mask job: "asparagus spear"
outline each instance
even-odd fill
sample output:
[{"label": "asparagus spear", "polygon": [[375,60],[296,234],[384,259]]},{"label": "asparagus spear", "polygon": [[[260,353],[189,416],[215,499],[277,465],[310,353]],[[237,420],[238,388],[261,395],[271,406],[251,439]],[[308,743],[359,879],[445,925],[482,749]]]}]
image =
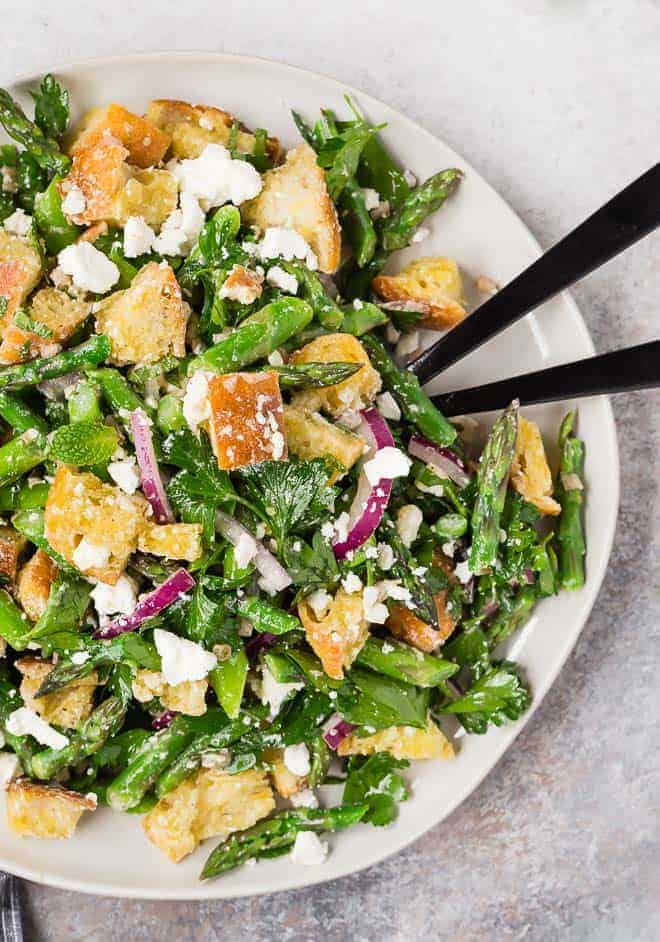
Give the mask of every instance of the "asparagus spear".
[{"label": "asparagus spear", "polygon": [[0,88],[0,122],[10,137],[22,144],[30,154],[44,170],[58,174],[66,174],[70,166],[70,159],[60,151],[56,142],[46,137],[39,127],[27,118],[20,105],[14,101],[6,90]]},{"label": "asparagus spear", "polygon": [[201,879],[209,879],[243,864],[250,859],[275,856],[285,853],[293,846],[297,834],[303,831],[333,831],[345,828],[360,821],[369,808],[368,804],[357,804],[325,809],[298,809],[294,811],[282,811],[246,830],[233,835],[216,847],[207,860],[201,874]]},{"label": "asparagus spear", "polygon": [[25,481],[0,488],[0,513],[12,511],[33,510],[45,507],[50,485],[45,482],[30,483]]},{"label": "asparagus spear", "polygon": [[351,377],[361,368],[360,364],[345,362],[335,362],[331,363],[320,362],[316,363],[307,363],[295,365],[273,366],[268,367],[268,371],[275,371],[278,375],[280,386],[287,389],[321,388],[337,384]]},{"label": "asparagus spear", "polygon": [[100,392],[98,384],[88,379],[84,379],[79,382],[67,397],[67,405],[69,416],[69,420],[72,424],[84,422],[89,423],[99,423],[103,421],[103,414],[100,407]]},{"label": "asparagus spear", "polygon": [[240,710],[248,674],[249,666],[247,654],[243,648],[238,648],[232,652],[231,656],[224,661],[220,661],[217,665],[209,674],[209,681],[215,692],[219,702],[229,718],[234,719],[238,716]]},{"label": "asparagus spear", "polygon": [[558,530],[559,579],[562,588],[574,590],[582,587],[585,581],[584,560],[586,548],[581,516],[583,501],[584,442],[573,434],[573,430],[576,416],[576,412],[569,412],[562,422],[559,434],[560,460],[559,476],[556,488],[556,496],[562,507]]},{"label": "asparagus spear", "polygon": [[52,255],[56,255],[67,246],[73,243],[83,231],[82,227],[69,223],[66,218],[62,209],[62,201],[58,187],[61,177],[55,177],[43,192],[36,194],[34,201],[34,219],[38,229],[43,238],[48,252]]},{"label": "asparagus spear", "polygon": [[300,261],[293,260],[289,261],[278,260],[277,265],[282,268],[297,279],[302,297],[310,304],[319,323],[327,330],[336,330],[341,326],[344,316],[342,310],[328,295],[319,277]]},{"label": "asparagus spear", "polygon": [[25,647],[26,637],[32,625],[23,611],[22,612],[5,589],[0,588],[0,637],[7,641],[11,647],[17,650],[21,650]]},{"label": "asparagus spear", "polygon": [[387,324],[391,318],[376,305],[365,301],[359,301],[359,308],[353,305],[347,306],[344,310],[344,319],[341,326],[342,331],[359,337],[379,326]]},{"label": "asparagus spear", "polygon": [[87,370],[87,378],[99,385],[103,397],[111,408],[119,415],[126,427],[130,429],[130,420],[128,413],[140,409],[153,418],[153,412],[131,387],[127,380],[118,370],[109,368]]},{"label": "asparagus spear", "polygon": [[18,364],[0,369],[0,389],[14,389],[37,384],[45,380],[59,377],[78,370],[93,367],[109,357],[111,350],[110,340],[104,335],[95,335],[80,345],[66,350],[49,358],[39,358],[24,364]]},{"label": "asparagus spear", "polygon": [[255,596],[246,596],[237,600],[236,609],[239,614],[249,620],[258,631],[278,635],[302,628],[301,623],[297,617],[289,614],[280,608],[265,601]]},{"label": "asparagus spear", "polygon": [[495,563],[499,544],[500,519],[504,505],[510,470],[515,448],[518,425],[518,401],[514,400],[499,418],[492,429],[481,456],[477,479],[477,496],[472,515],[472,542],[469,559],[469,569],[476,574],[481,574]]},{"label": "asparagus spear", "polygon": [[20,434],[34,428],[42,434],[47,434],[50,430],[45,420],[31,410],[17,395],[13,395],[5,391],[0,391],[0,416]]},{"label": "asparagus spear", "polygon": [[6,444],[0,448],[0,487],[10,484],[44,461],[48,453],[48,443],[45,435],[33,428],[12,439]]},{"label": "asparagus spear", "polygon": [[384,384],[397,401],[403,414],[409,422],[417,427],[423,436],[440,445],[449,445],[456,439],[456,430],[433,404],[423,391],[416,376],[411,372],[396,365],[381,342],[370,333],[363,337],[362,341],[375,367],[381,375]]},{"label": "asparagus spear", "polygon": [[83,723],[79,730],[71,738],[68,745],[61,749],[47,749],[37,753],[32,759],[32,771],[36,777],[46,780],[53,778],[61,769],[75,764],[97,752],[109,738],[118,731],[124,720],[127,704],[117,697],[110,697],[99,705]]}]

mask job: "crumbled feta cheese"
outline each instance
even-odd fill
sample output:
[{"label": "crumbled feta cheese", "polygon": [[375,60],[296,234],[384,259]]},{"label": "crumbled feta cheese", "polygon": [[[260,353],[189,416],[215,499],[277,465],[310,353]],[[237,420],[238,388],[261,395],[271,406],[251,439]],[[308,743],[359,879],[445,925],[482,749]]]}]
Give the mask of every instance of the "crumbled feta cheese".
[{"label": "crumbled feta cheese", "polygon": [[388,342],[393,345],[397,343],[401,336],[401,332],[396,329],[393,324],[389,323],[386,328],[386,338]]},{"label": "crumbled feta cheese", "polygon": [[330,607],[332,600],[331,595],[323,588],[318,588],[304,598],[313,611],[317,620],[321,620],[327,613]]},{"label": "crumbled feta cheese", "polygon": [[228,749],[221,749],[217,751],[203,753],[201,757],[201,767],[206,768],[221,770],[227,767],[231,760],[231,755]]},{"label": "crumbled feta cheese", "polygon": [[17,174],[15,168],[4,165],[0,167],[0,173],[2,178],[1,183],[1,188],[4,193],[14,193],[18,191]]},{"label": "crumbled feta cheese", "polygon": [[334,536],[335,532],[335,528],[333,522],[327,521],[322,524],[321,529],[321,534],[323,538],[327,541],[331,540]]},{"label": "crumbled feta cheese", "polygon": [[348,534],[348,527],[350,519],[348,512],[344,511],[339,516],[334,522],[334,533],[336,536],[336,541],[342,543],[346,541]]},{"label": "crumbled feta cheese", "polygon": [[356,574],[352,572],[342,579],[342,586],[347,593],[352,594],[358,592],[362,589],[362,581]]},{"label": "crumbled feta cheese", "polygon": [[417,537],[423,518],[422,511],[415,505],[409,504],[401,507],[397,513],[396,523],[396,527],[403,543],[409,547]]},{"label": "crumbled feta cheese", "polygon": [[383,543],[379,543],[377,548],[378,550],[378,565],[381,570],[388,571],[393,566],[395,559],[393,550],[390,545]]},{"label": "crumbled feta cheese", "polygon": [[58,265],[64,273],[72,277],[74,285],[80,289],[100,294],[108,292],[117,282],[120,276],[118,267],[103,253],[97,249],[89,242],[84,241],[67,246],[58,255]]},{"label": "crumbled feta cheese", "polygon": [[24,209],[17,209],[4,220],[4,227],[7,232],[22,237],[27,236],[31,230],[32,224],[32,217],[25,213]]},{"label": "crumbled feta cheese", "polygon": [[407,588],[401,585],[400,580],[383,580],[376,584],[382,599],[389,598],[396,601],[407,602],[411,601],[411,593]]},{"label": "crumbled feta cheese", "polygon": [[205,222],[205,215],[196,198],[189,193],[183,191],[180,195],[180,206],[169,215],[161,227],[160,233],[153,241],[153,249],[163,255],[178,256],[186,256],[196,242]]},{"label": "crumbled feta cheese", "polygon": [[410,188],[416,188],[418,181],[417,176],[409,169],[405,169],[403,175],[404,179]]},{"label": "crumbled feta cheese", "polygon": [[108,463],[108,472],[110,476],[121,489],[126,493],[130,495],[134,494],[140,485],[141,481],[139,470],[134,457]]},{"label": "crumbled feta cheese", "polygon": [[374,487],[383,479],[391,480],[398,477],[404,477],[408,475],[412,464],[411,460],[401,450],[391,446],[387,446],[378,450],[374,456],[362,466],[368,482]]},{"label": "crumbled feta cheese", "polygon": [[419,243],[427,239],[430,234],[430,229],[426,227],[420,226],[413,235],[411,239],[411,243]]},{"label": "crumbled feta cheese", "polygon": [[90,656],[89,652],[85,651],[75,651],[71,656],[71,661],[74,665],[79,666],[85,663],[89,660]]},{"label": "crumbled feta cheese", "polygon": [[86,537],[82,537],[82,539],[73,551],[72,558],[74,565],[83,572],[106,566],[110,558],[111,550],[108,546],[100,544],[95,544]]},{"label": "crumbled feta cheese", "polygon": [[381,197],[377,190],[368,187],[366,188],[362,188],[362,193],[367,211],[370,212],[378,207],[381,201]]},{"label": "crumbled feta cheese", "polygon": [[213,374],[207,371],[197,370],[190,378],[187,385],[182,405],[183,414],[189,427],[193,433],[198,434],[198,427],[211,418],[211,407],[208,397],[208,381]]},{"label": "crumbled feta cheese", "polygon": [[327,856],[328,850],[327,842],[322,841],[314,831],[300,831],[296,836],[295,842],[291,853],[291,857],[294,862],[309,866],[322,864]]},{"label": "crumbled feta cheese", "polygon": [[381,589],[377,586],[366,586],[363,592],[363,611],[365,619],[370,622],[380,624],[384,624],[388,617],[389,613],[387,606],[381,602]]},{"label": "crumbled feta cheese", "polygon": [[151,226],[147,224],[142,216],[130,216],[127,220],[124,228],[123,243],[123,249],[124,255],[128,258],[133,258],[148,253],[152,250],[153,245],[156,235]]},{"label": "crumbled feta cheese", "polygon": [[91,596],[102,623],[107,620],[107,616],[129,614],[135,609],[137,597],[134,583],[129,577],[122,575],[114,586],[100,582],[95,585],[91,592]]},{"label": "crumbled feta cheese", "polygon": [[278,265],[270,268],[266,276],[266,281],[272,286],[286,293],[294,295],[298,292],[298,282],[295,276],[288,273]]},{"label": "crumbled feta cheese", "polygon": [[387,654],[391,653],[395,651],[395,646],[387,642],[384,642],[381,649],[383,654]]},{"label": "crumbled feta cheese", "polygon": [[295,793],[290,796],[290,803],[295,808],[305,807],[308,808],[318,808],[318,799],[312,790],[308,788]]},{"label": "crumbled feta cheese", "polygon": [[6,790],[9,783],[18,777],[22,771],[18,756],[12,753],[2,752],[0,755],[0,790]]},{"label": "crumbled feta cheese", "polygon": [[292,228],[268,227],[265,231],[263,238],[257,247],[257,252],[260,258],[264,260],[281,257],[288,261],[295,259],[302,259],[310,270],[316,270],[318,266],[318,261],[314,253],[304,238]]},{"label": "crumbled feta cheese", "polygon": [[259,172],[247,161],[232,158],[229,150],[220,144],[209,143],[198,158],[183,160],[172,167],[172,171],[179,183],[182,191],[196,197],[205,211],[229,202],[237,206],[259,194],[262,188],[262,181]]},{"label": "crumbled feta cheese", "polygon": [[457,564],[454,569],[454,573],[461,583],[465,584],[469,583],[473,575],[469,567],[469,561],[466,560]]},{"label": "crumbled feta cheese", "polygon": [[279,460],[283,457],[285,449],[285,440],[283,435],[280,431],[276,431],[271,434],[272,456],[273,460]]},{"label": "crumbled feta cheese", "polygon": [[26,707],[21,707],[10,714],[6,721],[6,731],[17,736],[30,735],[41,744],[54,749],[62,749],[70,743],[68,738],[54,729],[34,711]]},{"label": "crumbled feta cheese", "polygon": [[376,397],[378,408],[383,417],[395,421],[399,421],[401,418],[401,411],[397,402],[389,392],[384,392]]},{"label": "crumbled feta cheese", "polygon": [[62,210],[66,216],[71,217],[84,213],[87,203],[84,193],[77,185],[73,184],[67,192],[62,202]]},{"label": "crumbled feta cheese", "polygon": [[269,365],[274,366],[281,366],[284,364],[284,360],[281,354],[278,350],[274,350],[267,358]]},{"label": "crumbled feta cheese", "polygon": [[416,352],[419,347],[419,332],[415,330],[404,333],[397,342],[395,350],[397,357],[404,358]]},{"label": "crumbled feta cheese", "polygon": [[204,649],[201,645],[162,629],[156,628],[154,632],[154,642],[157,650],[161,657],[161,669],[166,682],[173,686],[188,681],[196,681],[204,679],[217,663],[217,659],[214,654]]},{"label": "crumbled feta cheese", "polygon": [[455,551],[456,545],[455,541],[448,541],[443,543],[441,547],[443,553],[447,556],[453,558]]},{"label": "crumbled feta cheese", "polygon": [[234,558],[236,565],[239,569],[245,569],[256,556],[259,548],[255,539],[248,533],[242,533],[234,547]]},{"label": "crumbled feta cheese", "polygon": [[370,212],[371,218],[375,220],[386,218],[390,215],[391,209],[390,200],[383,200]]},{"label": "crumbled feta cheese", "polygon": [[424,493],[428,493],[434,496],[438,497],[442,497],[444,494],[444,490],[443,486],[438,484],[434,485],[427,485],[420,481],[415,481],[417,489]]},{"label": "crumbled feta cheese", "polygon": [[304,743],[299,743],[292,745],[286,746],[284,750],[283,757],[284,764],[289,771],[293,774],[300,777],[305,776],[309,773],[311,767],[309,750]]},{"label": "crumbled feta cheese", "polygon": [[270,706],[270,719],[274,718],[279,712],[283,704],[291,694],[303,688],[305,682],[283,683],[278,682],[268,667],[264,664],[262,668],[261,702]]}]

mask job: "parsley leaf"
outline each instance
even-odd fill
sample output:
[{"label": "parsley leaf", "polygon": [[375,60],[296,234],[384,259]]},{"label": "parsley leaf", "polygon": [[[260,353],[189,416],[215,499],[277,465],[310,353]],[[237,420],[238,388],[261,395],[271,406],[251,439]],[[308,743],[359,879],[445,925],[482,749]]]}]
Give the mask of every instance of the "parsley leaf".
[{"label": "parsley leaf", "polygon": [[499,726],[519,718],[530,704],[530,693],[517,672],[517,666],[510,661],[495,662],[492,667],[473,683],[472,687],[462,696],[441,708],[439,712],[457,714],[466,731],[481,734],[487,731],[489,724]]},{"label": "parsley leaf", "polygon": [[405,800],[410,796],[404,778],[393,770],[410,766],[408,760],[398,760],[386,752],[379,752],[368,757],[356,756],[350,758],[347,767],[348,773],[342,799],[344,804],[355,804],[367,803],[370,808],[362,820],[377,826],[383,826],[392,822],[397,816],[397,803]]},{"label": "parsley leaf", "polygon": [[34,121],[47,138],[58,140],[65,134],[70,118],[70,99],[69,92],[57,82],[51,74],[47,74],[42,80],[38,93],[31,93],[35,103]]}]

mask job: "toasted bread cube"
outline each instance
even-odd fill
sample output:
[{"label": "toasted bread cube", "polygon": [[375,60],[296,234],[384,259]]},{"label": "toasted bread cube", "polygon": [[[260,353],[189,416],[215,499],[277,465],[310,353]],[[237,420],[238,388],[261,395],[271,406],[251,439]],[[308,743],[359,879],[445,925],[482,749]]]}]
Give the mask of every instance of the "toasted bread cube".
[{"label": "toasted bread cube", "polygon": [[361,368],[349,378],[337,384],[319,389],[310,389],[297,393],[293,399],[293,404],[311,412],[321,409],[336,418],[350,410],[358,410],[364,408],[371,403],[382,384],[380,374],[372,367],[365,349],[357,338],[349,334],[338,333],[317,337],[292,355],[290,362],[294,364],[316,362],[346,362],[362,364]]},{"label": "toasted bread cube", "polygon": [[127,110],[119,104],[113,103],[106,106],[93,109],[85,115],[80,125],[76,130],[74,138],[67,152],[73,156],[92,147],[105,137],[114,137],[127,149],[129,163],[142,168],[148,168],[161,162],[170,144],[170,136],[157,127],[150,121]]},{"label": "toasted bread cube", "polygon": [[[174,157],[181,159],[192,159],[200,156],[207,144],[214,143],[225,145],[228,143],[232,127],[236,120],[231,114],[217,108],[201,105],[194,106],[185,102],[173,100],[154,100],[149,104],[146,114],[147,119],[171,137],[171,152]],[[236,146],[240,152],[248,154],[254,151],[255,136],[241,125],[237,135]],[[279,141],[275,138],[267,138],[266,151],[273,160],[277,160],[280,153]]]},{"label": "toasted bread cube", "polygon": [[220,297],[229,299],[245,305],[251,304],[261,296],[263,289],[263,275],[235,263],[230,271],[223,284],[220,293]]},{"label": "toasted bread cube", "polygon": [[90,313],[90,306],[87,302],[72,297],[64,291],[49,287],[38,291],[33,297],[28,313],[29,317],[46,328],[50,332],[49,336],[44,337],[34,332],[22,329],[13,323],[9,323],[4,330],[0,347],[0,362],[5,363],[23,362],[37,356],[48,356],[59,350],[59,345],[69,338]]},{"label": "toasted bread cube", "polygon": [[309,145],[304,143],[288,152],[284,165],[264,173],[261,193],[253,200],[241,205],[241,214],[245,223],[264,230],[270,227],[282,227],[294,229],[307,241],[317,257],[320,271],[330,274],[335,272],[339,265],[341,253],[341,232],[335,208],[327,189],[324,172],[318,165],[315,153]]},{"label": "toasted bread cube", "polygon": [[434,627],[420,619],[417,615],[404,605],[400,603],[395,603],[391,606],[386,625],[394,636],[403,640],[417,649],[430,654],[451,635],[456,626],[456,621],[447,607],[447,592],[444,590],[434,595],[438,622],[438,626]]},{"label": "toasted bread cube", "polygon": [[13,584],[16,580],[19,558],[26,545],[26,539],[11,526],[0,524],[0,576],[3,576]]},{"label": "toasted bread cube", "polygon": [[118,194],[109,216],[109,221],[123,227],[130,216],[142,216],[145,222],[157,230],[176,208],[178,201],[178,184],[173,174],[163,169],[134,170]]},{"label": "toasted bread cube", "polygon": [[513,488],[538,509],[542,514],[557,515],[561,512],[561,505],[552,498],[553,488],[552,478],[539,428],[535,423],[520,416],[514,457],[512,465],[510,481]]},{"label": "toasted bread cube", "polygon": [[98,674],[94,671],[85,677],[74,681],[54,692],[41,697],[35,697],[35,694],[55,665],[31,656],[26,656],[15,662],[15,666],[23,676],[20,688],[21,695],[26,706],[38,713],[44,720],[57,726],[68,729],[77,729],[92,711],[94,691],[99,682]]},{"label": "toasted bread cube", "polygon": [[[359,436],[348,430],[329,422],[317,412],[310,413],[293,405],[284,406],[283,423],[288,451],[304,460],[327,456],[331,456],[337,460],[347,472],[363,454],[364,442]],[[342,474],[342,470],[336,470],[330,478],[328,483],[334,483]]]},{"label": "toasted bread cube", "polygon": [[4,331],[11,322],[18,307],[22,304],[39,282],[42,272],[42,261],[39,251],[32,241],[12,234],[0,227],[0,297],[5,299],[0,312],[0,330]]},{"label": "toasted bread cube", "polygon": [[138,540],[138,549],[143,552],[170,559],[180,559],[192,562],[199,558],[202,552],[201,536],[203,527],[199,524],[176,523],[160,525],[148,522],[140,534]]},{"label": "toasted bread cube", "polygon": [[44,551],[39,548],[20,571],[18,578],[18,599],[24,611],[31,620],[36,622],[46,609],[52,584],[57,574],[57,566]]},{"label": "toasted bread cube", "polygon": [[54,550],[75,566],[74,552],[83,538],[107,552],[107,562],[85,570],[84,575],[114,586],[124,571],[128,558],[137,548],[138,535],[144,526],[146,502],[136,496],[130,497],[118,488],[104,483],[91,472],[79,473],[66,466],[60,466],[57,471],[49,492],[45,510],[45,537]]},{"label": "toasted bread cube", "polygon": [[180,357],[185,355],[185,336],[187,315],[180,288],[173,271],[169,265],[152,262],[144,266],[135,277],[129,289],[114,293],[102,301],[96,314],[96,328],[98,333],[107,334],[112,344],[111,362],[121,366],[130,364],[155,362],[170,354]]},{"label": "toasted bread cube", "polygon": [[414,760],[439,758],[446,759],[454,757],[454,748],[429,715],[426,728],[420,729],[406,725],[390,727],[363,738],[352,733],[340,742],[337,751],[339,756],[356,755],[368,755],[384,751],[389,752],[395,759],[409,759]]},{"label": "toasted bread cube", "polygon": [[299,776],[292,772],[286,765],[284,761],[284,751],[280,749],[271,749],[264,752],[263,759],[268,765],[271,781],[278,795],[284,798],[288,798],[307,787],[307,776]]},{"label": "toasted bread cube", "polygon": [[85,208],[81,213],[70,215],[70,221],[82,225],[87,225],[112,218],[114,207],[118,197],[130,175],[130,171],[126,162],[129,151],[114,137],[102,137],[91,147],[79,151],[74,155],[71,170],[58,186],[62,199],[75,187],[81,191],[85,200]]},{"label": "toasted bread cube", "polygon": [[7,819],[10,829],[21,836],[62,839],[71,837],[84,811],[94,811],[97,805],[96,798],[92,798],[56,785],[46,785],[24,779],[10,782],[7,792]]},{"label": "toasted bread cube", "polygon": [[369,633],[367,620],[364,615],[362,592],[350,593],[339,587],[326,616],[319,620],[308,602],[303,598],[298,604],[298,614],[304,627],[307,641],[320,659],[325,673],[335,679],[343,679],[344,670],[350,666],[366,641]]},{"label": "toasted bread cube", "polygon": [[176,685],[168,684],[161,672],[141,669],[137,673],[132,684],[133,694],[138,702],[146,703],[158,696],[164,708],[192,716],[199,716],[204,714],[207,708],[205,698],[208,685],[206,678],[196,681],[186,681]]},{"label": "toasted bread cube", "polygon": [[385,301],[412,305],[422,313],[417,325],[432,330],[446,330],[454,326],[467,316],[467,312],[460,302],[463,294],[462,278],[455,260],[441,257],[425,257],[412,262],[396,275],[379,275],[372,282],[373,290]]},{"label": "toasted bread cube", "polygon": [[208,386],[208,397],[211,408],[211,434],[218,465],[222,469],[229,470],[270,460],[286,459],[286,445],[282,427],[283,408],[277,373],[268,371],[256,373],[234,373],[211,377]]},{"label": "toasted bread cube", "polygon": [[252,769],[233,775],[218,770],[202,768],[159,801],[144,818],[143,826],[148,838],[174,862],[178,862],[194,850],[201,841],[209,837],[225,838],[234,832],[247,829],[275,809],[275,801],[265,773],[260,769]]}]

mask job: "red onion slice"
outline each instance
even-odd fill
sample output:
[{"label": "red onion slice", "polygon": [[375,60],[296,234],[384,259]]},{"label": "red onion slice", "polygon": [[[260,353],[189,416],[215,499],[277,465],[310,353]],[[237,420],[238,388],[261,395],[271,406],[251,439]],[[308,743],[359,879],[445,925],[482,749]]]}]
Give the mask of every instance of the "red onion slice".
[{"label": "red onion slice", "polygon": [[175,717],[179,715],[177,711],[167,710],[152,719],[152,729],[157,731],[168,727]]},{"label": "red onion slice", "polygon": [[142,409],[138,409],[130,413],[131,428],[133,436],[137,462],[140,470],[142,489],[153,510],[156,522],[160,524],[172,523],[175,519],[165,491],[155,453],[151,428],[151,422]]},{"label": "red onion slice", "polygon": [[408,450],[411,455],[431,465],[447,477],[462,488],[470,482],[470,476],[464,463],[461,458],[449,449],[437,445],[421,436],[413,435],[410,440]]},{"label": "red onion slice", "polygon": [[252,533],[235,519],[222,511],[217,511],[215,521],[216,529],[235,547],[240,538],[246,535],[256,542],[257,551],[254,561],[256,567],[262,577],[261,587],[266,591],[278,592],[292,584],[292,580],[287,571],[271,553],[254,537]]},{"label": "red onion slice", "polygon": [[120,616],[96,632],[95,637],[103,639],[111,639],[123,633],[135,630],[146,620],[158,614],[185,594],[195,586],[195,580],[185,569],[181,568],[160,585],[139,601],[135,609],[129,614]]},{"label": "red onion slice", "polygon": [[324,723],[322,737],[326,743],[331,749],[336,750],[341,742],[349,735],[351,734],[356,727],[347,721],[338,713],[335,713]]},{"label": "red onion slice", "polygon": [[[341,560],[364,544],[380,524],[390,498],[392,487],[392,479],[381,478],[375,485],[371,484],[362,469],[359,478],[356,493],[348,515],[347,534],[345,539],[333,543],[333,549],[336,557]],[[365,458],[365,462],[373,458],[376,452],[386,447],[395,447],[395,442],[386,421],[376,408],[361,410],[362,422],[359,430],[370,446]]]}]

